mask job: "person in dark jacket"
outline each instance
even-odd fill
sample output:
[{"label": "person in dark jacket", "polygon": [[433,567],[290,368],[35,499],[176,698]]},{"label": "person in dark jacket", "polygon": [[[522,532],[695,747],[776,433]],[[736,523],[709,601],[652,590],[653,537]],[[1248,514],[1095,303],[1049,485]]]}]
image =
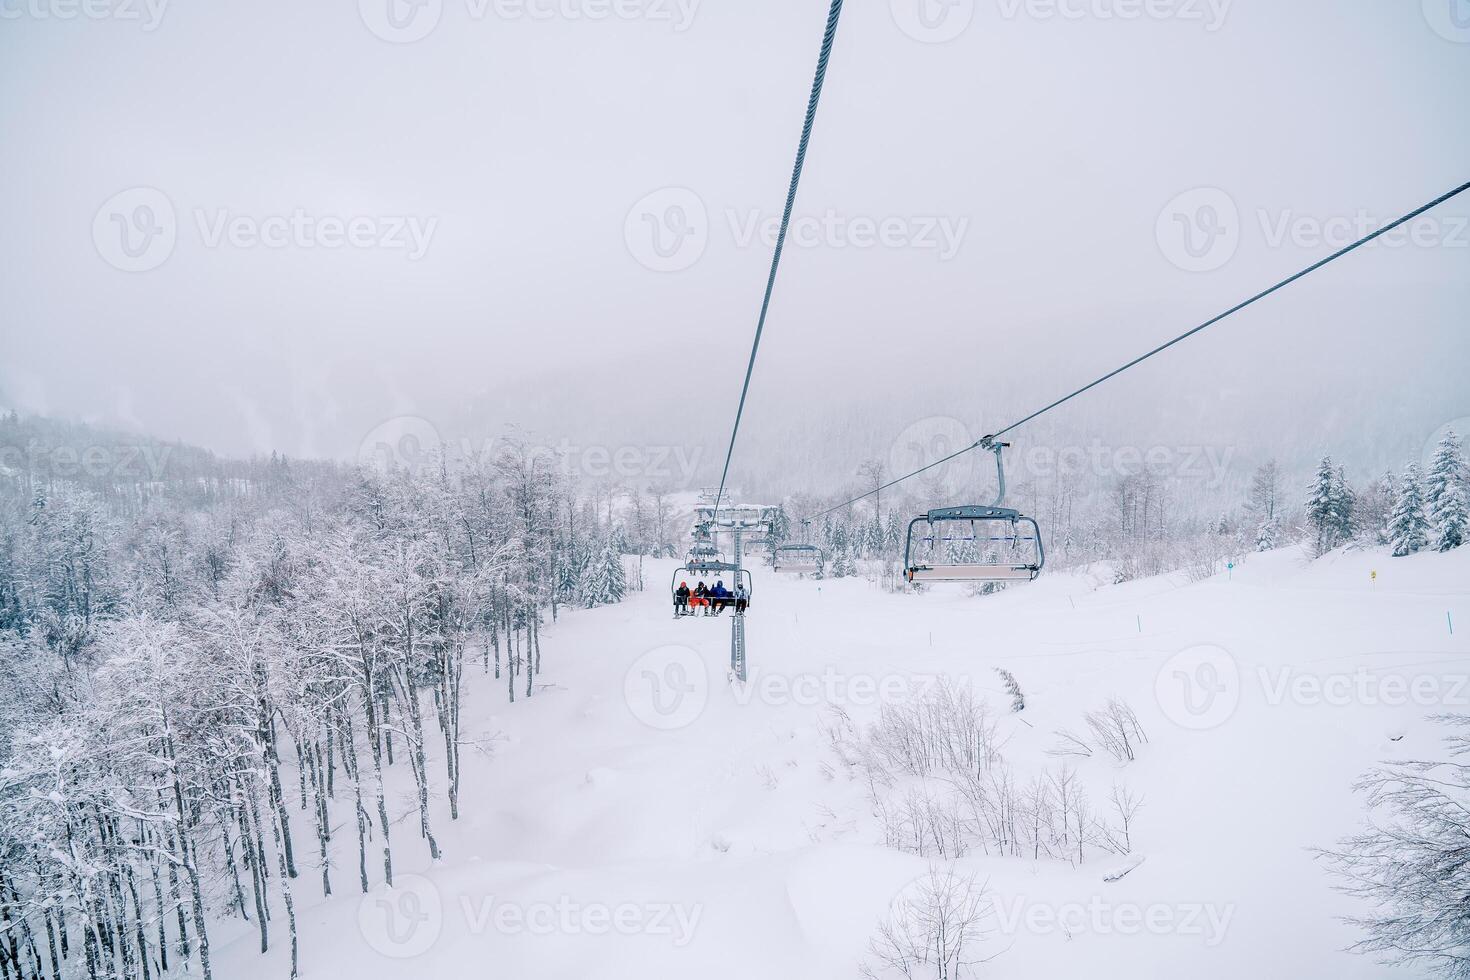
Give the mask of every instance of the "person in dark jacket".
[{"label": "person in dark jacket", "polygon": [[730,605],[731,594],[725,587],[722,580],[717,582],[711,593],[713,610],[716,615],[720,615]]},{"label": "person in dark jacket", "polygon": [[676,617],[687,615],[690,611],[689,607],[690,597],[691,594],[686,582],[680,582],[679,586],[674,594],[674,604]]},{"label": "person in dark jacket", "polygon": [[691,608],[702,608],[705,616],[709,615],[710,601],[708,588],[701,580],[693,591],[690,601]]}]

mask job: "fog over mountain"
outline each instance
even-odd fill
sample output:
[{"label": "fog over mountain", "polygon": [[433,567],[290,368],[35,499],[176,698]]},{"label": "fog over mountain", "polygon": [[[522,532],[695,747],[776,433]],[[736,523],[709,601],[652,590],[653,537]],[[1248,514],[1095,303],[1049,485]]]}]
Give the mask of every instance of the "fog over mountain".
[{"label": "fog over mountain", "polygon": [[[233,456],[270,452],[347,459],[387,419],[423,417],[449,440],[484,440],[511,424],[580,446],[685,447],[702,481],[716,479],[751,339],[823,10],[782,1],[690,3],[542,18],[516,5],[442,5],[424,37],[405,44],[366,7],[267,3],[209,13],[170,4],[97,18],[14,17],[0,36],[4,186],[8,233],[0,241],[0,404],[182,439]],[[733,472],[758,487],[839,488],[866,456],[888,457],[899,434],[933,416],[956,418],[976,436],[1081,384],[1454,185],[1470,156],[1461,100],[1470,78],[1466,47],[1435,14],[1369,2],[1177,4],[1158,17],[1135,17],[1100,0],[1090,5],[975,4],[953,38],[931,36],[897,5],[853,5],[841,31]],[[1300,465],[1330,447],[1364,467],[1397,464],[1445,421],[1470,414],[1462,370],[1470,349],[1470,208],[1454,201],[1396,240],[1365,249],[1014,436],[1031,445],[1219,446],[1250,459],[1279,452]],[[168,222],[168,250],[132,272],[117,235],[134,233],[140,192]]]}]

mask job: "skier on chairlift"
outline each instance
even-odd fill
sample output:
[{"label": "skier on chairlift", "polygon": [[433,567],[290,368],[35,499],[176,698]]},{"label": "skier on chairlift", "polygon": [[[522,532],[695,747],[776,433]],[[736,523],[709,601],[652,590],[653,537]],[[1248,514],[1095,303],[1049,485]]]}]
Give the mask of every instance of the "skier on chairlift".
[{"label": "skier on chairlift", "polygon": [[738,584],[734,593],[735,603],[735,611],[737,615],[743,615],[748,607],[749,599],[748,592],[743,584]]},{"label": "skier on chairlift", "polygon": [[711,593],[713,611],[715,615],[720,615],[730,604],[731,593],[725,587],[722,580],[716,582],[716,584]]},{"label": "skier on chairlift", "polygon": [[678,588],[675,592],[674,597],[675,614],[677,618],[690,614],[690,609],[689,607],[691,594],[686,582],[681,581]]}]

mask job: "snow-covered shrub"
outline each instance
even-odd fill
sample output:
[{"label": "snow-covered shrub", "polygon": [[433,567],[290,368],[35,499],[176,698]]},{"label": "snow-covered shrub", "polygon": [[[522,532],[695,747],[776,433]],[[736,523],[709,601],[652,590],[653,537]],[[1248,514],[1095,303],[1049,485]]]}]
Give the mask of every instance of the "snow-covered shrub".
[{"label": "snow-covered shrub", "polygon": [[1111,755],[1119,762],[1130,762],[1134,760],[1139,746],[1147,742],[1147,738],[1135,713],[1125,700],[1114,698],[1101,710],[1090,712],[1085,716],[1087,725],[1093,736],[1094,745]]},{"label": "snow-covered shrub", "polygon": [[997,737],[986,703],[976,697],[969,687],[944,678],[915,699],[883,706],[877,723],[870,727],[868,744],[875,766],[884,772],[923,776],[941,771],[957,773],[983,771],[1000,760]]},{"label": "snow-covered shrub", "polygon": [[[865,782],[885,845],[925,857],[956,858],[979,850],[988,855],[1084,862],[1091,850],[1122,852],[1132,847],[1131,821],[1138,804],[1129,797],[1112,805],[1119,822],[1099,817],[1076,770],[1064,763],[1057,772],[1042,772],[1023,780],[1000,754],[998,735],[983,701],[976,700],[966,688],[941,684],[913,703],[884,709],[879,721],[861,733],[846,713],[835,708],[826,732],[840,765]],[[1135,752],[1144,735],[1125,703],[1115,701],[1097,715],[1110,745],[1125,746]],[[1087,742],[1077,739],[1083,753],[1092,754]]]},{"label": "snow-covered shrub", "polygon": [[1012,673],[1003,668],[996,668],[1004,686],[1011,699],[1011,708],[1013,713],[1024,711],[1026,704],[1024,696],[1018,682]]}]

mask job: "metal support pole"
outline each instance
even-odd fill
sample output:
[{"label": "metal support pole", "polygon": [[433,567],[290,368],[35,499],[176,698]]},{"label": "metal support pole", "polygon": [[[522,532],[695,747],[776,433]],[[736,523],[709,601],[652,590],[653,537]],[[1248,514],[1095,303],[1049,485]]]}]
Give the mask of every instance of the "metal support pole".
[{"label": "metal support pole", "polygon": [[[737,613],[731,616],[732,629],[730,670],[733,677],[743,683],[747,678],[747,663],[742,616]],[[738,526],[733,529],[735,577],[733,585],[737,591],[743,582],[743,530]]]}]

